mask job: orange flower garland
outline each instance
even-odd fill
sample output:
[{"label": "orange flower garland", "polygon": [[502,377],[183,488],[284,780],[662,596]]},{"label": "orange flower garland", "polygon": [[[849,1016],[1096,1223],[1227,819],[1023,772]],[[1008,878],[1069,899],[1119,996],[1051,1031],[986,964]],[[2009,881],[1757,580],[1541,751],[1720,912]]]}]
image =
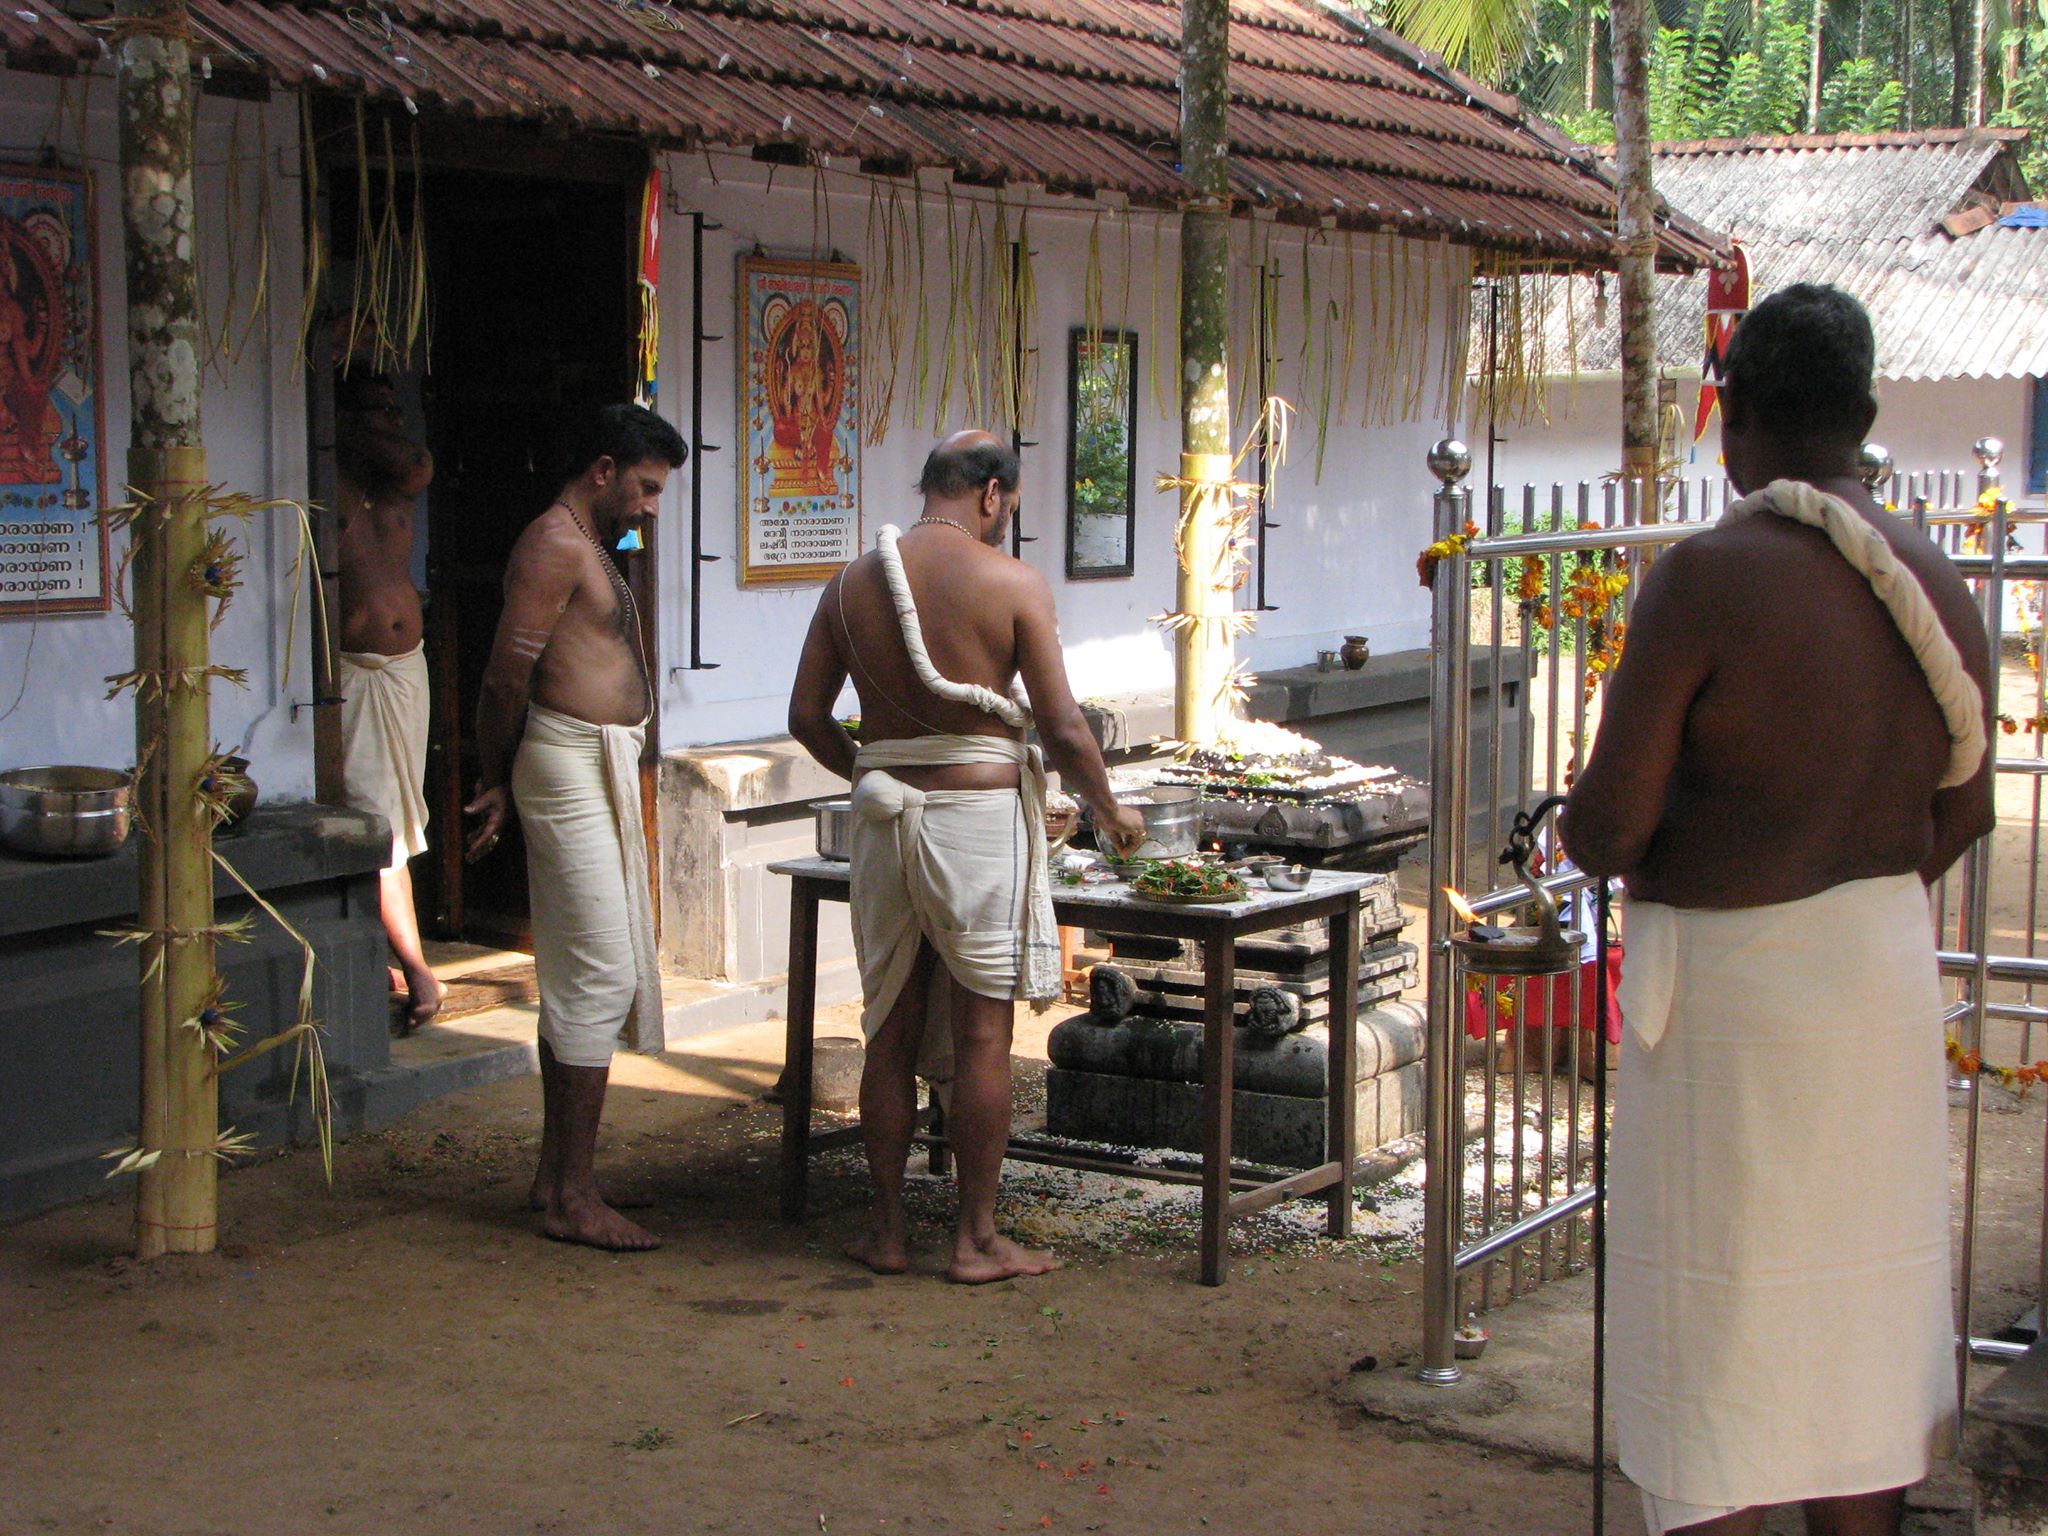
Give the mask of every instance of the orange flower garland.
[{"label": "orange flower garland", "polygon": [[2048,1078],[2048,1058],[2030,1064],[2010,1067],[1984,1063],[1979,1053],[1966,1049],[1957,1036],[1951,1034],[1945,1037],[1945,1054],[1948,1061],[1964,1077],[1975,1077],[1987,1072],[2006,1089],[2024,1097],[2032,1087]]}]

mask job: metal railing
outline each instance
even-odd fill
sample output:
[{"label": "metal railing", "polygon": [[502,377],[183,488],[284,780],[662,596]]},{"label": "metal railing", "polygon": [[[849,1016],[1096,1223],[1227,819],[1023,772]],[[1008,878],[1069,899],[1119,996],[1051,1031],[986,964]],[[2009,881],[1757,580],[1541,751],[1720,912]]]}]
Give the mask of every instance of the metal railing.
[{"label": "metal railing", "polygon": [[[1455,539],[1470,523],[1469,454],[1448,441],[1431,452],[1430,467],[1442,484],[1434,502],[1433,657],[1422,1379],[1443,1385],[1459,1380],[1454,1335],[1468,1308],[1485,1311],[1560,1274],[1580,1271],[1589,1257],[1584,1228],[1594,1202],[1592,1092],[1586,1073],[1607,1067],[1579,975],[1516,982],[1468,977],[1448,941],[1454,919],[1445,888],[1461,890],[1480,917],[1518,907],[1528,898],[1519,884],[1496,885],[1493,860],[1515,812],[1568,788],[1597,730],[1597,700],[1586,682],[1600,652],[1600,626],[1626,622],[1627,589],[1598,615],[1570,602],[1573,572],[1609,570],[1701,532],[1733,498],[1724,481],[1665,485],[1653,519],[1640,518],[1632,486],[1524,487],[1515,519],[1499,490],[1474,536]],[[1982,1051],[1987,1018],[2018,1023],[2023,1060],[2032,1060],[2033,1024],[2048,1020],[2032,989],[2048,985],[2048,964],[2036,952],[2043,782],[2048,775],[2048,735],[2027,732],[2032,754],[1999,757],[2000,774],[2028,776],[2031,795],[2024,955],[1987,954],[1992,861],[1988,839],[1937,890],[1943,973],[1958,985],[1948,1016],[1967,1049]],[[1881,450],[1866,451],[1865,480],[1901,494],[1902,510],[1942,546],[1978,589],[1995,657],[2006,627],[2008,583],[2048,579],[2048,556],[2011,547],[2016,530],[2041,531],[2044,513],[1998,505],[1986,518],[1976,494],[1998,482],[1996,444],[1984,443],[1975,487],[1954,471],[1895,480]],[[1958,1332],[1980,1353],[2007,1353],[2012,1347],[1972,1333],[1981,1094],[1971,1092],[1965,1118]],[[1505,652],[1520,651],[1528,697],[1513,731],[1500,689],[1472,698],[1472,651],[1483,646],[1497,669]],[[1553,849],[1547,887],[1591,916],[1591,883]],[[2038,672],[2031,717],[2048,716]],[[1993,985],[2021,988],[2021,999],[1992,999]],[[2043,1287],[2048,1290],[2048,1239],[2043,1239]],[[1474,726],[1487,726],[1475,755]]]}]

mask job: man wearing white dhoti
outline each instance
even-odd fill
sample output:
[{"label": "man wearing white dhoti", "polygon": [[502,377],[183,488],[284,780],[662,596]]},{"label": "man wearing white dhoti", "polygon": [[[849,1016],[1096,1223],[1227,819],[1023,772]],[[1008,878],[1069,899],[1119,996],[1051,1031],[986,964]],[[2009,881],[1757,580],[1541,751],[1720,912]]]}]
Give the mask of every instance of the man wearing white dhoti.
[{"label": "man wearing white dhoti", "polygon": [[1715,527],[1662,555],[1643,584],[1591,758],[1569,798],[1563,841],[1582,869],[1626,880],[1622,1047],[1609,1189],[1610,1370],[1622,1468],[1641,1488],[1649,1530],[1754,1536],[1769,1505],[1804,1501],[1809,1529],[1832,1536],[1889,1536],[1899,1530],[1904,1487],[1922,1478],[1951,1430],[1955,1388],[1949,1269],[1942,1010],[1925,887],[1993,825],[1988,738],[1993,682],[1987,640],[1964,582],[1927,538],[1874,505],[1856,474],[1857,450],[1875,417],[1870,324],[1855,300],[1833,289],[1799,284],[1760,303],[1734,334],[1722,396],[1725,462],[1744,497]]},{"label": "man wearing white dhoti", "polygon": [[407,997],[405,1030],[416,1029],[439,1011],[443,990],[423,955],[408,861],[426,849],[427,808],[422,790],[429,725],[429,680],[424,656],[422,604],[411,574],[415,503],[432,479],[433,463],[426,449],[408,436],[390,379],[357,364],[340,372],[336,380],[337,547],[340,582],[340,685],[344,805],[381,815],[390,827],[393,853],[380,878],[380,915],[393,953]]},{"label": "man wearing white dhoti", "polygon": [[[999,551],[1020,497],[1018,457],[987,432],[958,432],[930,454],[919,483],[924,514],[904,533],[885,525],[875,551],[856,560],[828,584],[806,639],[790,706],[790,731],[826,767],[855,781],[851,906],[868,1041],[860,1092],[861,1124],[874,1186],[871,1229],[848,1253],[880,1274],[910,1267],[901,1194],[916,1117],[916,1076],[928,1076],[947,1096],[947,1129],[957,1159],[959,1212],[948,1277],[967,1284],[1045,1272],[1057,1263],[1049,1254],[1025,1250],[996,1232],[993,1205],[1011,1117],[1010,1049],[1015,999],[1044,1004],[1058,994],[1060,968],[1047,873],[1044,762],[1049,760],[1109,838],[1134,843],[1143,831],[1139,814],[1113,801],[1099,750],[1069,689],[1050,590],[1035,570]],[[861,704],[859,750],[833,714],[850,673]],[[1043,753],[1022,739],[1034,718]],[[1010,695],[1021,679],[1029,708]]]},{"label": "man wearing white dhoti", "polygon": [[654,1248],[660,1240],[613,1208],[600,1192],[592,1166],[611,1058],[622,1038],[634,1050],[657,1054],[665,1043],[640,798],[639,764],[652,699],[636,606],[611,552],[624,534],[652,518],[671,471],[685,462],[685,444],[672,426],[640,406],[614,405],[595,412],[572,441],[569,478],[554,503],[525,529],[514,548],[505,577],[505,603],[482,684],[477,726],[481,783],[466,812],[479,818],[468,845],[472,861],[495,845],[508,816],[517,814],[525,837],[539,1001],[544,1130],[530,1199],[549,1238],[626,1252]]}]

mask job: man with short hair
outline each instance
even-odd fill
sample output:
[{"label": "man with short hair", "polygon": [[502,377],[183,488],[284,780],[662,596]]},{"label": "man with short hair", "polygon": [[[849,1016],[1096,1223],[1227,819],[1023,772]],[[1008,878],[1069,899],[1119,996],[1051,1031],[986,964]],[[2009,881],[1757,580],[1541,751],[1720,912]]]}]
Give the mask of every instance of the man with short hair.
[{"label": "man with short hair", "polygon": [[640,798],[639,763],[651,706],[651,683],[633,597],[612,553],[623,535],[653,518],[670,473],[685,461],[687,450],[675,428],[642,407],[612,404],[595,413],[572,438],[568,476],[558,497],[519,537],[507,566],[504,606],[484,676],[477,720],[481,783],[466,812],[479,818],[467,848],[472,862],[494,847],[510,814],[519,815],[526,845],[537,977],[544,1120],[538,1167],[530,1195],[548,1237],[623,1252],[655,1248],[660,1240],[610,1207],[594,1181],[594,1151],[612,1054],[622,1038],[638,1051],[657,1054],[665,1042]]},{"label": "man with short hair", "polygon": [[403,1032],[409,1033],[431,1019],[440,1007],[444,990],[424,958],[408,861],[426,849],[427,808],[423,783],[430,714],[430,683],[423,651],[423,607],[412,577],[415,504],[434,476],[430,453],[408,435],[391,379],[360,364],[339,369],[335,382],[337,524],[341,614],[339,672],[343,769],[342,804],[380,814],[391,828],[392,855],[380,878],[380,916],[401,974],[407,996]]},{"label": "man with short hair", "polygon": [[1966,585],[1933,543],[1874,504],[1857,474],[1858,448],[1875,418],[1872,330],[1859,304],[1838,289],[1798,284],[1758,304],[1733,335],[1722,394],[1724,459],[1743,497],[1714,529],[1674,545],[1645,578],[1591,758],[1573,787],[1561,832],[1580,868],[1626,881],[1622,1048],[1609,1193],[1610,1349],[1622,1469],[1642,1488],[1649,1530],[1755,1536],[1770,1504],[1804,1501],[1809,1529],[1825,1536],[1894,1536],[1905,1486],[1923,1477],[1954,1413],[1942,1000],[1925,888],[1994,823],[1988,741],[1995,689],[1986,635]]},{"label": "man with short hair", "polygon": [[[871,1230],[848,1254],[879,1274],[909,1268],[901,1193],[916,1119],[916,1076],[926,1075],[947,1098],[947,1128],[957,1160],[959,1213],[948,1277],[969,1284],[1042,1273],[1057,1266],[1051,1254],[1026,1250],[996,1231],[993,1205],[1011,1117],[1010,1050],[1015,998],[1044,1005],[1059,992],[1059,954],[1047,873],[1043,762],[1050,761],[1111,841],[1133,846],[1143,835],[1141,815],[1113,799],[1099,749],[1069,688],[1050,590],[1036,570],[1000,551],[1019,500],[1018,456],[988,432],[964,431],[946,439],[928,457],[919,484],[924,512],[905,533],[883,526],[876,550],[855,560],[827,585],[807,636],[791,698],[789,730],[825,767],[854,781],[851,910],[863,988],[866,1053],[860,1091],[861,1123],[874,1186]],[[862,707],[858,750],[832,712],[850,670]],[[1044,753],[1022,739],[1034,720]],[[1021,678],[1030,708],[1011,696]]]}]

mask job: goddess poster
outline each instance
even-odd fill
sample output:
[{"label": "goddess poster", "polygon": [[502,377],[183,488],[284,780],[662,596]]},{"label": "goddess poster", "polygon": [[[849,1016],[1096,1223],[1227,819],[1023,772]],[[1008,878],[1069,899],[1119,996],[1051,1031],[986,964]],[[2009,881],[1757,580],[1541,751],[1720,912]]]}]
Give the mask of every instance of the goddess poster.
[{"label": "goddess poster", "polygon": [[0,616],[108,609],[106,534],[96,515],[104,500],[94,218],[85,177],[59,169],[0,166]]},{"label": "goddess poster", "polygon": [[739,323],[743,343],[739,409],[744,429],[741,470],[740,549],[742,586],[825,580],[860,552],[859,268],[855,265],[749,256],[739,260]]}]

